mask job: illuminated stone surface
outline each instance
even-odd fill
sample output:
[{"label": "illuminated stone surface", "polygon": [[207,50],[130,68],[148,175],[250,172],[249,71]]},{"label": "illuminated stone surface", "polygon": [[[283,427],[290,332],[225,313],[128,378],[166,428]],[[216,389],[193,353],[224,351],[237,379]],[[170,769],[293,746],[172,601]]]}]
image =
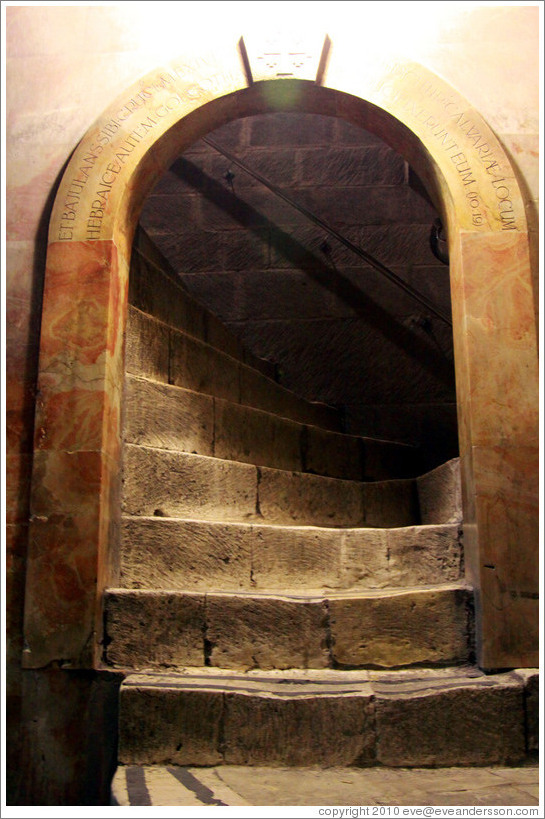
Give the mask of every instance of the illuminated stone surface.
[{"label": "illuminated stone surface", "polygon": [[[241,65],[217,72],[217,62],[171,66],[146,78],[149,90],[134,107],[131,102],[144,86],[137,84],[118,100],[81,141],[63,177],[52,212],[45,298],[40,384],[44,384],[44,408],[37,421],[38,432],[45,413],[56,419],[45,440],[59,448],[81,406],[81,390],[96,389],[97,402],[81,426],[85,438],[115,464],[119,455],[119,399],[122,352],[121,341],[125,317],[125,277],[136,212],[153,183],[185,145],[233,117],[270,110],[275,95],[277,105],[339,115],[390,138],[390,143],[410,160],[421,177],[445,200],[452,251],[452,290],[461,440],[462,473],[468,509],[478,508],[474,500],[482,495],[478,474],[471,474],[470,449],[483,446],[494,449],[502,465],[506,458],[505,439],[512,447],[533,444],[536,436],[536,346],[526,329],[534,308],[524,205],[513,170],[498,140],[476,110],[448,84],[417,63],[378,64],[371,73],[352,72],[340,51],[333,49],[324,80],[325,89],[293,79],[253,85],[230,99],[224,96],[247,85]],[[512,661],[513,651],[509,634],[528,629],[526,597],[511,598],[509,607],[488,590],[478,598],[478,652],[484,666],[501,666]],[[476,554],[473,563],[482,562],[492,537],[478,516],[465,519],[475,532],[467,547]],[[40,665],[50,654],[45,641],[32,640],[30,664]],[[65,383],[60,363],[73,349],[75,379]],[[534,492],[535,474],[516,475],[519,488],[529,496]],[[99,577],[104,573],[105,528],[96,543]],[[74,271],[100,270],[86,292]],[[507,270],[516,296],[493,288]],[[66,301],[68,312],[58,308],[54,284],[66,278],[61,305]],[[82,294],[91,294],[92,311],[77,318]],[[487,277],[486,304],[474,295],[485,269]],[[101,521],[111,519],[109,492],[102,493]],[[436,164],[431,172],[413,136],[421,140]],[[29,572],[27,594],[37,612],[40,604]],[[78,654],[77,640],[64,650],[63,656]],[[81,635],[80,648],[88,642],[87,627]],[[357,97],[379,106],[373,110]],[[530,553],[536,544],[524,541]],[[487,620],[494,623],[492,640]],[[344,98],[331,88],[352,95]],[[498,390],[505,400],[497,404]],[[83,438],[77,447],[89,446]]]},{"label": "illuminated stone surface", "polygon": [[[152,15],[144,22],[140,15],[128,15],[120,8],[89,8],[83,7],[60,7],[10,8],[7,14],[7,64],[9,79],[7,90],[8,168],[6,207],[8,266],[8,337],[7,386],[9,437],[7,515],[9,533],[24,537],[29,515],[29,468],[32,458],[35,375],[38,367],[38,330],[45,250],[44,233],[55,189],[66,161],[100,111],[106,111],[102,124],[117,116],[127,102],[141,92],[147,81],[136,83],[130,91],[119,96],[120,104],[110,107],[111,100],[132,84],[136,78],[151,73],[156,83],[164,71],[149,68],[162,62],[168,63],[172,54],[190,47],[195,53],[200,51],[199,42],[212,36],[210,26],[188,26],[183,34],[174,26],[172,32],[165,29],[164,20],[157,20]],[[40,504],[45,520],[33,520],[34,531],[31,538],[31,563],[43,561],[38,572],[30,565],[26,578],[27,611],[32,613],[27,624],[28,645],[33,658],[27,663],[41,670],[22,673],[29,680],[51,680],[56,676],[56,686],[50,684],[50,695],[39,699],[40,706],[49,708],[48,730],[53,725],[58,742],[55,747],[66,748],[76,722],[78,726],[78,739],[72,742],[79,747],[83,724],[81,699],[69,692],[68,673],[52,674],[50,669],[60,663],[89,668],[97,662],[101,647],[92,648],[100,639],[100,618],[96,618],[98,629],[95,634],[94,613],[99,607],[101,588],[116,577],[116,555],[109,554],[107,544],[115,542],[115,516],[111,510],[120,506],[108,474],[119,474],[119,444],[107,443],[109,429],[118,434],[116,413],[119,403],[116,389],[121,388],[122,366],[113,361],[112,378],[101,388],[94,382],[90,394],[84,400],[85,390],[89,390],[84,366],[75,368],[74,393],[61,396],[53,390],[46,393],[44,407],[51,422],[48,429],[49,440],[59,452],[76,453],[79,445],[86,446],[85,441],[100,438],[98,416],[104,419],[104,435],[94,452],[104,452],[101,470],[94,473],[105,477],[102,492],[95,481],[83,483],[99,499],[101,508],[90,522],[83,517],[77,520],[75,531],[71,531],[68,516],[54,519],[60,507],[64,514],[70,506],[69,500],[60,501],[59,494],[72,492],[68,479],[73,478],[75,472],[67,470],[59,474],[58,485],[48,503],[42,496]],[[420,36],[427,27],[413,27],[418,43],[411,37],[411,51],[430,68],[420,71],[426,82],[432,74],[445,78],[449,94],[454,87],[453,102],[459,101],[458,91],[469,100],[466,110],[478,109],[509,154],[511,176],[517,175],[522,192],[508,200],[499,186],[487,191],[485,206],[493,215],[492,224],[514,218],[520,228],[521,199],[529,217],[536,213],[538,191],[536,168],[538,139],[537,90],[538,52],[537,43],[537,10],[526,7],[503,7],[494,9],[477,9],[458,18],[455,11],[451,22],[438,28],[434,39]],[[460,429],[462,433],[462,465],[467,546],[467,563],[477,567],[476,584],[481,586],[480,567],[486,575],[495,546],[491,541],[501,530],[496,523],[494,532],[487,530],[483,522],[490,507],[488,495],[477,520],[477,499],[486,494],[474,480],[473,461],[492,463],[499,475],[514,474],[504,464],[515,463],[516,493],[515,513],[503,528],[514,533],[495,566],[500,579],[496,587],[509,589],[508,597],[488,589],[480,618],[485,639],[481,660],[491,666],[508,664],[521,648],[520,640],[525,639],[532,658],[529,662],[536,662],[536,644],[530,624],[535,621],[535,599],[523,575],[524,587],[511,560],[504,557],[508,551],[520,556],[519,564],[533,565],[537,541],[534,528],[528,522],[534,514],[536,493],[535,487],[537,470],[530,474],[524,469],[516,471],[527,458],[537,464],[536,451],[526,450],[518,437],[513,451],[508,451],[504,441],[487,440],[487,452],[473,452],[472,427],[479,433],[478,447],[482,446],[487,433],[487,423],[478,417],[481,409],[472,407],[467,397],[475,387],[475,396],[490,404],[493,417],[490,430],[508,430],[518,436],[523,429],[529,430],[533,386],[526,387],[516,396],[516,385],[521,383],[521,371],[511,357],[512,349],[506,344],[509,363],[505,375],[496,372],[492,380],[507,385],[509,397],[505,424],[496,417],[502,411],[487,393],[479,368],[468,368],[466,359],[473,354],[471,347],[466,346],[464,307],[455,302],[457,355],[460,390]],[[395,37],[395,27],[386,19],[389,31],[387,39],[381,36],[381,26],[366,25],[366,48],[361,47],[362,31],[357,32],[358,46],[354,51],[353,28],[336,12],[331,20],[334,45],[324,83],[376,102],[372,85],[379,86],[384,99],[390,99],[388,88],[380,86],[380,80],[394,80],[394,91],[403,91],[391,106],[404,106],[403,94],[424,108],[433,103],[433,111],[446,103],[441,101],[441,87],[398,83],[396,77],[403,73],[374,59],[378,51],[388,60],[397,49],[402,55],[405,49]],[[201,115],[185,121],[182,128],[176,128],[172,139],[156,146],[157,162],[144,167],[125,185],[120,182],[114,186],[117,191],[125,190],[132,198],[126,213],[119,211],[114,201],[104,225],[115,211],[120,217],[114,228],[120,266],[127,270],[132,234],[132,229],[144,191],[138,191],[140,180],[148,186],[173,158],[174,145],[185,145],[184,139],[191,141],[229,116],[249,113],[238,98],[225,98],[221,103],[222,113],[209,122]],[[43,720],[35,727],[35,713],[30,706],[27,712],[28,745],[35,755],[36,766],[31,771],[29,764],[17,766],[21,779],[36,784],[32,804],[43,804],[45,791],[52,804],[81,804],[81,793],[74,794],[73,782],[81,783],[81,753],[77,752],[69,759],[59,751],[44,759],[44,735],[49,740],[51,734],[43,729]],[[210,82],[205,90],[221,94],[244,86],[247,80],[241,67],[236,49],[239,21],[234,18],[227,29],[221,29],[220,43],[214,44],[215,56],[199,62],[200,70]],[[87,201],[66,196],[71,189],[79,194],[80,190],[71,186],[76,177],[72,171],[81,166],[82,153],[75,152],[73,164],[61,186],[56,212],[67,234],[71,227],[73,207],[81,201],[84,205],[78,215],[80,239],[86,239],[86,228],[97,228],[96,223],[86,224],[89,219],[97,220],[94,192],[100,190],[100,175],[89,180]],[[10,567],[8,597],[21,613],[26,564],[26,546],[19,545],[15,562]],[[452,227],[459,221],[448,200],[459,206],[464,193],[464,164],[452,164],[450,178],[453,183],[451,191],[445,191],[445,206]],[[368,122],[370,117],[358,111],[358,100],[334,104],[331,99],[322,98],[319,108],[322,113],[345,115]],[[416,106],[412,111],[409,127],[414,128],[435,161],[440,147],[432,144],[425,120],[415,121],[420,115]],[[78,577],[72,571],[75,560],[71,543],[83,530],[88,534],[83,573]],[[180,79],[186,92],[192,91],[198,98],[197,103],[208,98],[197,88],[191,88],[196,63],[184,54],[185,73]],[[161,115],[152,106],[157,102],[157,110],[168,101],[168,90],[163,87],[145,110],[139,109],[133,121],[124,122],[129,128],[144,115]],[[81,607],[65,606],[70,576],[75,581],[73,588],[77,588],[80,582],[91,584],[88,592],[80,595]],[[407,148],[407,156],[423,152],[416,138],[408,137],[401,127],[391,138]],[[500,344],[494,354],[479,360],[491,361],[493,368],[500,368],[504,350]],[[52,290],[46,288],[47,295],[44,316],[54,317]],[[90,408],[103,389],[105,393],[101,407],[95,406],[87,418],[84,409],[88,399]],[[70,287],[73,306],[86,292],[74,283]],[[500,488],[504,509],[510,505],[507,477]],[[463,261],[461,253],[453,245],[453,271],[455,275]],[[97,132],[95,125],[81,144],[84,152],[92,144]],[[20,670],[17,662],[8,671],[15,686],[19,686]],[[526,420],[513,414],[511,402],[520,400]],[[62,372],[54,366],[50,374],[55,386],[64,380]],[[450,11],[450,4],[441,4],[441,11],[434,15],[433,24]],[[69,639],[63,627],[55,632],[55,623],[69,623],[72,630]],[[25,687],[25,696],[34,704],[38,702],[30,685]],[[43,473],[44,461],[36,458],[36,482]],[[69,242],[66,238],[59,239],[60,224],[56,222],[51,240]],[[530,252],[535,254],[536,232],[530,227]],[[515,297],[512,311],[529,312]],[[535,362],[524,352],[521,357],[535,373]],[[387,131],[391,127],[379,110],[377,120]],[[22,267],[13,266],[14,253],[21,251]],[[81,248],[87,260],[94,255],[91,245]],[[521,270],[526,271],[527,252],[522,250]],[[72,706],[76,720],[62,719]],[[254,112],[265,106],[256,94]],[[525,272],[521,290],[526,293],[529,274]],[[116,330],[124,326],[124,317],[121,309]],[[412,24],[414,12],[411,4],[405,4]],[[423,178],[429,181],[433,174],[420,168]],[[89,339],[89,327],[82,327],[81,337]],[[306,102],[303,96],[288,103],[292,105]],[[477,380],[473,386],[467,378],[470,371]],[[469,196],[471,211],[480,210],[471,204],[478,200]],[[50,479],[54,473],[52,460],[48,466]],[[50,375],[42,369],[43,385]],[[464,150],[470,138],[468,129],[465,134]],[[513,205],[513,218],[507,207],[510,200]],[[532,284],[537,292],[535,266]],[[66,704],[62,713],[58,706],[61,699]],[[103,351],[108,348],[109,340],[103,339]],[[105,300],[93,301],[93,310]],[[81,425],[81,432],[73,422],[74,416]],[[10,747],[17,755],[17,747],[8,740]],[[351,799],[343,799],[340,804],[353,804]],[[22,647],[22,634],[14,638]],[[150,138],[143,145],[144,149],[153,143]],[[79,311],[81,321],[85,323],[84,311]],[[84,509],[94,508],[83,500]],[[406,29],[401,25],[401,34],[406,37]],[[477,191],[477,184],[469,186],[473,192]],[[528,436],[535,442],[535,430]],[[501,798],[490,804],[504,804]],[[525,242],[523,225],[520,241]],[[112,155],[103,157],[107,165]],[[95,734],[92,749],[98,745]],[[136,137],[144,140],[143,130]],[[57,585],[62,591],[57,600]],[[116,291],[112,288],[112,306]],[[75,360],[79,354],[79,348],[74,351]],[[84,376],[80,382],[76,370]],[[35,329],[27,334],[29,325]],[[17,743],[21,733],[17,728]],[[496,275],[502,271],[495,266]],[[518,526],[519,515],[523,524]]]},{"label": "illuminated stone surface", "polygon": [[[478,669],[453,667],[396,672],[315,670],[227,672],[221,669],[186,669],[181,673],[141,673],[128,675],[121,690],[122,731],[120,753],[121,764],[162,764],[201,765],[215,757],[215,764],[264,765],[333,765],[410,767],[473,766],[518,764],[525,757],[525,742],[523,698],[527,685],[523,671],[484,676]],[[198,707],[203,717],[198,726],[182,715]],[[328,755],[324,756],[324,731],[330,731]]]}]

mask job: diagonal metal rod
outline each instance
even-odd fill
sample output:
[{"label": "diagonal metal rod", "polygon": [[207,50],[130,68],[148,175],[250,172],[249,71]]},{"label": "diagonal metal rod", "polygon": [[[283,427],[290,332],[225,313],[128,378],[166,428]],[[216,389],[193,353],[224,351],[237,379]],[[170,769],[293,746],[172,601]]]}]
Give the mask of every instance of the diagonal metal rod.
[{"label": "diagonal metal rod", "polygon": [[418,291],[409,285],[400,277],[368,253],[352,243],[341,234],[303,206],[293,200],[280,189],[260,174],[249,168],[240,160],[208,137],[203,137],[203,141],[234,164],[253,177],[266,187],[273,193],[301,213],[307,218],[373,267],[392,282],[402,289],[410,296],[448,325],[452,327],[451,319],[446,315]]}]

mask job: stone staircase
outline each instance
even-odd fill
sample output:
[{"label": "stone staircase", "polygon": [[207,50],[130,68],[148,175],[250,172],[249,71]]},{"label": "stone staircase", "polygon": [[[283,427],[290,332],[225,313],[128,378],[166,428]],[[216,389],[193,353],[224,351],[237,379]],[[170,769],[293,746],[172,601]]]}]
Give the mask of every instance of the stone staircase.
[{"label": "stone staircase", "polygon": [[119,587],[107,589],[104,596],[104,666],[125,673],[120,695],[119,760],[121,765],[416,765],[502,764],[520,761],[528,751],[529,671],[511,671],[487,676],[473,666],[473,595],[464,578],[459,469],[456,459],[420,476],[417,451],[408,446],[345,435],[334,409],[304,401],[275,383],[269,363],[250,358],[207,312],[192,303],[164,269],[164,264],[146,244],[147,258],[133,270],[127,331],[123,500]]}]

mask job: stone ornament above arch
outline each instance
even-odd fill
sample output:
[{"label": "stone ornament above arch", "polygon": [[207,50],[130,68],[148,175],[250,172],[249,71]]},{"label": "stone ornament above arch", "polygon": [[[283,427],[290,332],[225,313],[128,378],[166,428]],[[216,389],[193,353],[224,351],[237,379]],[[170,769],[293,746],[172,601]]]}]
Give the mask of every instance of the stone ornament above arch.
[{"label": "stone ornament above arch", "polygon": [[333,42],[325,66],[320,38],[314,60],[322,84],[296,76],[298,71],[308,71],[309,59],[294,65],[293,78],[251,81],[236,43],[224,53],[190,62],[180,57],[137,81],[96,121],[75,149],[60,184],[51,215],[43,305],[25,612],[24,667],[101,667],[101,596],[104,586],[116,584],[122,394],[127,284],[133,234],[145,196],[174,159],[202,135],[237,117],[279,110],[295,110],[341,117],[378,134],[407,158],[430,188],[449,226],[456,372],[469,578],[478,592],[478,658],[483,667],[537,665],[537,518],[538,441],[537,352],[533,318],[534,310],[524,202],[503,147],[479,114],[451,86],[422,66],[409,62],[361,68],[357,54],[337,53]]},{"label": "stone ornament above arch", "polygon": [[[254,80],[278,79],[278,67],[283,60],[292,70],[290,79],[280,79],[285,85],[318,72],[328,38],[314,41],[315,54],[308,48],[299,67],[292,61],[299,47],[278,49],[278,63],[259,62],[273,47],[269,42],[247,54],[251,71],[250,79],[244,64],[245,40],[229,66],[218,65],[217,56],[191,64],[178,59],[139,80],[97,120],[77,147],[65,173],[56,198],[50,222],[49,241],[92,241],[113,238],[115,219],[120,202],[144,156],[180,120],[207,103],[245,88],[250,81],[253,92],[247,99],[261,99],[261,107],[281,107],[313,107],[311,89],[291,87],[292,94],[271,93]],[[525,208],[513,170],[500,142],[482,118],[458,92],[423,66],[408,61],[374,67],[373,75],[358,73],[356,60],[344,61],[335,52],[333,44],[322,86],[368,101],[403,124],[425,147],[439,171],[443,196],[454,198],[457,224],[465,231],[526,231]],[[161,171],[199,135],[190,130],[177,140],[166,140],[162,156],[155,157],[155,171]],[[415,152],[401,128],[397,135],[387,128],[386,138],[403,154]],[[350,117],[347,100],[334,102],[331,114]],[[371,130],[381,130],[380,118],[376,122],[360,113],[358,118]],[[237,116],[236,106],[232,106],[229,119]]]}]

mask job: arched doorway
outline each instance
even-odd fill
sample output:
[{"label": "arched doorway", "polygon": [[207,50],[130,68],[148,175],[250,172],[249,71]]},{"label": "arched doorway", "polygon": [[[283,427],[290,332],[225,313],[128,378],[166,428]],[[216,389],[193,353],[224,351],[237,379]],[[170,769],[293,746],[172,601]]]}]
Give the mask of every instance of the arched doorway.
[{"label": "arched doorway", "polygon": [[448,229],[465,528],[465,548],[478,611],[478,661],[483,668],[537,666],[537,486],[538,464],[537,413],[537,355],[531,275],[524,204],[511,166],[498,140],[480,117],[455,90],[420,66],[408,63],[386,67],[372,78],[361,77],[351,55],[334,55],[328,66],[318,65],[318,81],[279,78],[253,82],[246,62],[234,58],[232,66],[215,66],[212,60],[189,66],[175,63],[140,80],[100,118],[77,147],[63,177],[51,217],[43,309],[33,482],[32,519],[26,594],[24,666],[35,669],[52,663],[64,667],[95,668],[100,657],[102,588],[115,581],[120,449],[120,416],[128,274],[132,240],[142,202],[158,177],[181,151],[205,133],[237,117],[277,110],[297,110],[341,117],[380,136],[408,159],[425,183]]}]

